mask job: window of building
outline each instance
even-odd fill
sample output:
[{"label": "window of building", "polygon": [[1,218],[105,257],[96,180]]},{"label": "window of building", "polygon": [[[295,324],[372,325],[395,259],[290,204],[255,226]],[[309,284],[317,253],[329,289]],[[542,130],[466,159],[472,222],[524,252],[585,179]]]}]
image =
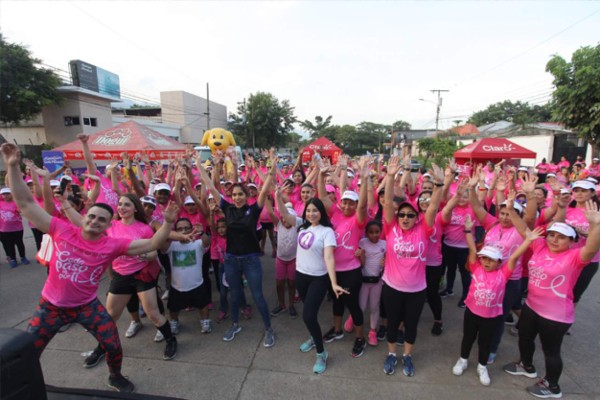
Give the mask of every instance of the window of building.
[{"label": "window of building", "polygon": [[88,118],[84,117],[83,120],[83,124],[87,126],[91,125],[90,124],[90,118]]},{"label": "window of building", "polygon": [[90,118],[90,124],[92,127],[96,127],[97,125],[97,118]]},{"label": "window of building", "polygon": [[67,126],[80,125],[80,120],[78,116],[65,116],[64,119],[64,125]]}]

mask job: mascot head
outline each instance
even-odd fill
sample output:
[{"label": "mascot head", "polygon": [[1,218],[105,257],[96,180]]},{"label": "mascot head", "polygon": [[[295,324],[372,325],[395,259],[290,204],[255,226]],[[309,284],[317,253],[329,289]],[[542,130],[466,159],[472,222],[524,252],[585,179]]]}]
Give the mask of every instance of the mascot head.
[{"label": "mascot head", "polygon": [[203,146],[208,145],[212,152],[219,150],[225,151],[231,146],[237,145],[231,132],[221,128],[215,128],[205,132],[201,144]]}]

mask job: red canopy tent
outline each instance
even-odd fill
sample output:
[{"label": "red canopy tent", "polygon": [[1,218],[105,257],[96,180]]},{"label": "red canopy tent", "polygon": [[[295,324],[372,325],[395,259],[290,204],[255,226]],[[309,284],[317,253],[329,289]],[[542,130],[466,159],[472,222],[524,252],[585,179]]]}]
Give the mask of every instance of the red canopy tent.
[{"label": "red canopy tent", "polygon": [[339,156],[343,151],[338,147],[335,144],[325,137],[320,137],[310,144],[304,148],[302,155],[302,162],[310,162],[316,150],[322,157],[326,157],[331,159],[331,164],[336,164]]},{"label": "red canopy tent", "polygon": [[454,157],[458,164],[475,163],[482,163],[487,161],[498,162],[504,159],[536,158],[536,153],[504,138],[483,138],[455,152]]},{"label": "red canopy tent", "polygon": [[[151,160],[163,160],[172,157],[184,155],[186,151],[186,146],[179,142],[134,121],[129,121],[111,128],[89,135],[88,144],[95,160],[109,160],[114,156],[118,157],[124,152],[128,153],[130,157],[145,151]],[[81,142],[77,140],[58,147],[52,150],[63,152],[65,160],[84,160]]]}]

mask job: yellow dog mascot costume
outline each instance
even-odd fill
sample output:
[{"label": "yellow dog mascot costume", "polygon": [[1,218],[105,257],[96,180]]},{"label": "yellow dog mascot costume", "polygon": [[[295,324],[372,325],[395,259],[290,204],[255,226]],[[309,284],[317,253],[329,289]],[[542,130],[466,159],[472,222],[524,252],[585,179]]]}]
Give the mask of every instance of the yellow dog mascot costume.
[{"label": "yellow dog mascot costume", "polygon": [[[230,146],[236,146],[236,143],[232,133],[231,132],[221,128],[213,128],[213,129],[205,131],[201,144],[203,146],[209,146],[212,153],[216,152],[217,150],[221,150],[225,154],[227,150]],[[228,176],[232,175],[233,169],[233,164],[231,161],[227,161],[225,166],[225,170]]]}]

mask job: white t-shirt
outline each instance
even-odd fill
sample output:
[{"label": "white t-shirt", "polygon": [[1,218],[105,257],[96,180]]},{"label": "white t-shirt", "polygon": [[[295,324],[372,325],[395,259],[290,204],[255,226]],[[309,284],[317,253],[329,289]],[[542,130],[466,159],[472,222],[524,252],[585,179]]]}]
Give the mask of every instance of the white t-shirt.
[{"label": "white t-shirt", "polygon": [[289,229],[284,226],[280,220],[277,226],[277,257],[284,261],[290,261],[296,258],[298,232],[298,228],[302,223],[302,219],[297,217],[296,218],[296,224]]},{"label": "white t-shirt", "polygon": [[362,272],[363,276],[380,276],[383,267],[381,263],[385,255],[386,249],[386,240],[380,240],[376,243],[372,243],[368,238],[362,238],[359,243],[359,247],[365,251],[365,265],[363,265]]},{"label": "white t-shirt", "polygon": [[174,240],[170,245],[167,251],[171,262],[171,286],[177,290],[183,292],[191,291],[203,284],[202,269],[202,265],[204,250],[202,240],[197,240],[193,242],[184,244]]},{"label": "white t-shirt", "polygon": [[324,258],[324,247],[336,247],[336,239],[334,229],[320,225],[316,226],[311,226],[308,228],[300,231],[298,235],[298,241],[296,263],[296,270],[302,273],[313,276],[321,276],[327,274],[327,269]]}]

